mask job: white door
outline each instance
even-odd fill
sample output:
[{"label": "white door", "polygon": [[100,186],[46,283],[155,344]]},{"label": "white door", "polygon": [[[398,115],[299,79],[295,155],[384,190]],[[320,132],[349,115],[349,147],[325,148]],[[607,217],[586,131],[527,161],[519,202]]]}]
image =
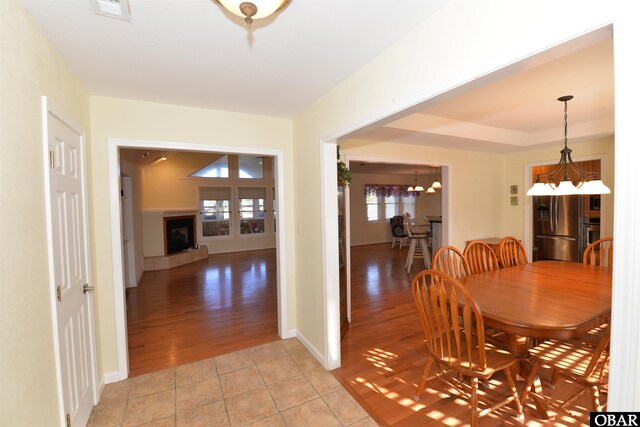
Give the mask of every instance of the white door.
[{"label": "white door", "polygon": [[59,380],[62,393],[65,424],[73,426],[85,426],[95,402],[96,367],[91,292],[82,288],[90,285],[90,272],[87,221],[84,137],[49,111],[47,117],[47,145],[49,158],[48,167],[50,207],[50,241],[55,293],[55,313],[57,320],[57,334],[59,361]]}]

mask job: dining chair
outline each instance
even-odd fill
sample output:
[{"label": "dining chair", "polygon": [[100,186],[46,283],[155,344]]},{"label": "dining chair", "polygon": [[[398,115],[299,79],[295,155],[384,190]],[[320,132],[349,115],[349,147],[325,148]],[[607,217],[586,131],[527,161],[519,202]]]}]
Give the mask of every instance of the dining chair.
[{"label": "dining chair", "polygon": [[408,235],[409,242],[410,242],[408,255],[405,264],[405,269],[408,275],[412,267],[414,259],[422,259],[426,269],[431,268],[431,256],[428,248],[431,237],[430,233],[425,232],[423,233],[415,233],[411,223],[411,215],[407,212],[404,216],[404,225]]},{"label": "dining chair", "polygon": [[[523,405],[530,393],[547,401],[550,406],[568,414],[573,415],[567,408],[588,390],[590,391],[591,410],[601,412],[605,406],[600,400],[600,393],[605,390],[608,384],[610,327],[606,326],[598,345],[594,347],[577,340],[560,341],[556,340],[547,340],[529,350],[530,358],[533,366],[521,394],[521,401]],[[553,402],[548,398],[530,389],[542,365],[553,367],[556,376],[561,376],[582,387],[563,402],[559,404]]]},{"label": "dining chair", "polygon": [[[613,237],[606,237],[593,242],[586,247],[583,253],[583,264],[587,265],[612,266],[613,260]],[[577,339],[585,344],[596,347],[599,342],[602,338],[604,333],[608,326],[608,320],[607,322],[579,336]],[[555,383],[556,373],[555,369],[552,374],[552,383]]]},{"label": "dining chair", "polygon": [[[512,368],[516,362],[516,358],[506,351],[497,348],[485,342],[483,317],[481,309],[461,283],[447,274],[433,270],[426,270],[417,274],[412,281],[412,290],[422,326],[426,336],[427,360],[416,390],[414,400],[418,401],[432,372],[440,380],[468,398],[471,408],[471,427],[476,426],[478,418],[513,402],[520,422],[524,419],[522,406],[512,376]],[[478,393],[478,381],[489,380],[495,373],[503,370],[510,396],[498,402],[491,402],[486,395]],[[480,409],[479,403],[488,407]]]},{"label": "dining chair", "polygon": [[433,269],[447,274],[456,279],[460,279],[469,275],[470,273],[469,265],[465,259],[462,252],[453,246],[443,246],[436,251],[433,258]]},{"label": "dining chair", "polygon": [[487,243],[477,240],[475,240],[468,243],[464,250],[463,254],[464,258],[467,262],[469,269],[469,274],[476,274],[499,269],[498,259],[493,249]]},{"label": "dining chair", "polygon": [[404,219],[402,215],[397,215],[390,218],[390,222],[392,237],[392,250],[397,243],[399,249],[402,249],[403,246],[408,246],[408,235],[405,229],[404,224]]},{"label": "dining chair", "polygon": [[519,240],[512,236],[507,236],[500,240],[498,251],[498,256],[503,268],[512,267],[528,263],[528,258],[523,245]]},{"label": "dining chair", "polygon": [[612,266],[613,260],[613,237],[606,237],[595,241],[586,247],[583,253],[583,264],[589,264],[603,266]]}]

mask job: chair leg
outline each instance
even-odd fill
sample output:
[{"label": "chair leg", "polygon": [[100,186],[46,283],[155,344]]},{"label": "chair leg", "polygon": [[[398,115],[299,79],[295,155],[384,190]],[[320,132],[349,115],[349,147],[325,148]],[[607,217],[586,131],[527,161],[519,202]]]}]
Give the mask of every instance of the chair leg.
[{"label": "chair leg", "polygon": [[407,260],[405,266],[407,273],[409,273],[411,269],[413,261],[416,245],[416,241],[415,239],[411,239],[408,256],[407,255]]},{"label": "chair leg", "polygon": [[560,371],[554,367],[552,370],[551,376],[550,379],[550,383],[552,387],[552,389],[555,389],[556,384],[561,372],[562,371]]},{"label": "chair leg", "polygon": [[593,411],[602,412],[602,406],[599,401],[599,390],[597,386],[592,386],[591,388],[590,386],[591,396],[591,402]]},{"label": "chair leg", "polygon": [[424,260],[424,264],[427,269],[431,268],[431,257],[427,246],[427,242],[426,239],[421,239],[420,242],[422,251],[422,255]]},{"label": "chair leg", "polygon": [[472,376],[471,381],[471,397],[470,401],[471,407],[471,424],[470,422],[471,427],[476,427],[478,419],[478,398],[477,394],[478,388],[478,379]]},{"label": "chair leg", "polygon": [[427,379],[429,374],[430,374],[433,363],[433,358],[429,357],[425,365],[422,376],[418,385],[414,399],[416,401],[418,401],[425,388]]}]

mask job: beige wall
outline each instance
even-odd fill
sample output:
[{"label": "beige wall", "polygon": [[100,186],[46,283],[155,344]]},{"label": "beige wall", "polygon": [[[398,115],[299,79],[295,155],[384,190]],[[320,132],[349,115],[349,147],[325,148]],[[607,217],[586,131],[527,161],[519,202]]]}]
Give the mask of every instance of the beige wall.
[{"label": "beige wall", "polygon": [[41,98],[44,95],[89,133],[89,96],[17,1],[3,0],[0,5],[0,197],[2,204],[0,211],[0,288],[0,424],[10,426],[37,426],[54,425],[59,418],[51,307],[52,293],[49,280],[46,232],[43,144]]},{"label": "beige wall", "polygon": [[[349,187],[350,215],[350,241],[352,246],[363,245],[385,242],[391,242],[392,238],[389,220],[367,222],[365,195],[365,184],[391,184],[414,185],[414,176],[375,174],[358,173],[352,175],[352,181]],[[431,194],[421,193],[420,196],[414,198],[416,210],[415,218],[422,219],[424,215],[441,216],[441,192]],[[419,176],[419,181],[426,189],[435,178],[435,174],[429,178],[425,175]],[[397,213],[402,215],[404,212]]]},{"label": "beige wall", "polygon": [[[114,138],[176,142],[206,146],[245,147],[282,150],[284,154],[285,188],[288,204],[284,206],[284,214],[291,219],[293,215],[293,180],[290,174],[293,168],[291,120],[137,101],[91,96],[91,127],[93,136],[91,149],[90,166],[92,173],[91,192],[102,197],[95,197],[90,208],[93,221],[92,237],[94,248],[94,280],[96,284],[96,299],[100,309],[97,325],[100,330],[100,362],[99,371],[101,375],[117,371],[117,352],[115,330],[115,315],[111,247],[111,222],[109,211],[108,189],[107,138]],[[290,270],[285,273],[289,287],[287,291],[291,321],[289,328],[295,328],[295,292],[293,264],[288,263]],[[286,228],[286,258],[295,259],[295,245],[291,220]]]}]

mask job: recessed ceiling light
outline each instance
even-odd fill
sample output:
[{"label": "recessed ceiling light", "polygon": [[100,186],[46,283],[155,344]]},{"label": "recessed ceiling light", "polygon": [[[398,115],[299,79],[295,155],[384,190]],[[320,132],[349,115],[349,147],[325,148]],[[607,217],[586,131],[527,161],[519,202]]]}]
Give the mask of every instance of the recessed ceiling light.
[{"label": "recessed ceiling light", "polygon": [[130,21],[130,8],[128,0],[92,0],[92,4],[96,14],[110,17],[123,20]]}]

